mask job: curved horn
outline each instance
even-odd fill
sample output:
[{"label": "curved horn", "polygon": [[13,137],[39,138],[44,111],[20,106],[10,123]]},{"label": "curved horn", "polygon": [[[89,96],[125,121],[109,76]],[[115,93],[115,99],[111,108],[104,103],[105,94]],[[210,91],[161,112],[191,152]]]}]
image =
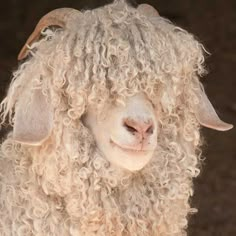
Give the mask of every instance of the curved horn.
[{"label": "curved horn", "polygon": [[159,16],[159,14],[157,10],[155,8],[148,4],[140,4],[137,9],[139,9],[137,10],[147,16],[154,17]]},{"label": "curved horn", "polygon": [[215,110],[205,93],[203,89],[199,89],[199,103],[196,110],[196,117],[200,124],[206,127],[220,131],[225,131],[229,130],[233,128],[233,125],[225,122],[220,119],[215,111]]},{"label": "curved horn", "polygon": [[28,45],[30,45],[40,37],[41,31],[45,28],[49,26],[58,26],[64,28],[66,25],[71,16],[75,11],[76,13],[80,12],[72,8],[59,8],[61,9],[56,9],[50,12],[41,18],[37,25],[36,26],[33,32],[30,36],[21,50],[18,56],[18,60],[22,60],[23,59],[27,56],[28,52]]}]

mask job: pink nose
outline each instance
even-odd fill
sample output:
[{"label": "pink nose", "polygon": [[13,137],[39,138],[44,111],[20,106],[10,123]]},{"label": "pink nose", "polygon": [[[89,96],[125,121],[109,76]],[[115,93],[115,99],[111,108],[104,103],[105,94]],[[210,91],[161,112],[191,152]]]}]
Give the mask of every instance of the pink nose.
[{"label": "pink nose", "polygon": [[128,131],[134,135],[140,135],[144,138],[153,134],[154,129],[154,125],[152,120],[144,121],[137,120],[126,118],[128,119],[124,119],[123,124],[127,131]]}]

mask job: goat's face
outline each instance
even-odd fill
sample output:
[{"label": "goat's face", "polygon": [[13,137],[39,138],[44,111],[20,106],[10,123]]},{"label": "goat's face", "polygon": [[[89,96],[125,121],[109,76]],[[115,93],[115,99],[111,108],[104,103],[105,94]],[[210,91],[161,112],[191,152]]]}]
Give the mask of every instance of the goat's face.
[{"label": "goat's face", "polygon": [[[122,58],[126,58],[124,63],[138,66],[141,61],[145,61],[147,54],[151,56],[147,65],[147,71],[144,71],[146,66],[138,68],[139,75],[132,72],[133,76],[140,76],[153,70],[149,77],[154,76],[152,79],[158,77],[157,71],[167,74],[165,85],[161,96],[174,89],[166,98],[175,99],[172,95],[178,93],[173,91],[180,86],[176,90],[180,95],[177,100],[188,98],[182,105],[187,104],[186,108],[195,114],[196,118],[201,125],[218,130],[223,131],[231,129],[233,126],[220,120],[205,93],[201,85],[197,80],[198,73],[202,74],[204,70],[202,66],[203,60],[203,56],[201,50],[202,46],[195,41],[180,29],[180,31],[163,21],[159,16],[155,9],[145,4],[141,4],[137,9],[142,15],[151,16],[150,22],[142,23],[143,17],[133,18],[137,14],[121,14],[126,17],[133,16],[127,19],[125,25],[118,29],[116,34],[115,28],[110,20],[117,20],[112,16],[107,22],[106,16],[101,24],[96,23],[99,27],[105,24],[109,21],[111,26],[112,37],[122,37],[121,44],[111,44],[110,47],[109,57],[113,56],[113,51],[117,53],[117,57]],[[53,133],[55,116],[61,109],[55,109],[57,105],[57,101],[64,100],[56,97],[55,95],[52,103],[50,99],[51,95],[50,91],[58,93],[57,86],[66,86],[66,79],[70,80],[67,75],[54,60],[53,54],[48,55],[48,50],[40,52],[41,47],[37,48],[36,43],[32,48],[32,55],[34,56],[34,50],[39,52],[34,61],[28,60],[24,66],[20,67],[19,72],[15,73],[19,79],[15,78],[7,98],[5,99],[0,108],[5,109],[5,113],[1,114],[3,118],[2,124],[8,115],[12,116],[13,110],[15,111],[14,119],[13,138],[14,140],[23,144],[39,146],[43,144]],[[109,113],[107,117],[103,119],[99,119],[97,108],[92,106],[88,107],[84,121],[86,126],[90,129],[94,136],[98,147],[103,154],[110,162],[132,171],[141,169],[149,162],[157,145],[158,125],[157,120],[161,120],[156,114],[151,102],[143,93],[127,98],[124,106],[120,105],[112,106],[108,109]],[[20,53],[18,59],[24,59],[27,55],[31,44],[39,38],[42,30],[50,26],[57,26],[65,28],[65,36],[55,44],[55,48],[64,48],[66,36],[70,31],[70,27],[78,15],[78,20],[87,19],[88,16],[82,17],[83,14],[73,9],[64,8],[66,9],[57,9],[47,14],[41,19],[32,35],[31,35]],[[106,45],[101,46],[102,50],[97,50],[98,46],[79,46],[74,52],[66,43],[66,52],[60,50],[62,57],[59,56],[56,61],[66,62],[71,64],[64,68],[72,68],[73,63],[67,60],[67,51],[71,51],[71,55],[68,58],[77,57],[82,51],[78,48],[87,48],[84,52],[88,54],[81,58],[80,64],[75,67],[78,72],[70,74],[78,74],[80,65],[86,64],[89,71],[94,60],[99,63],[103,64],[104,59],[98,60],[98,55],[87,64],[86,58],[94,53],[90,48],[96,48],[96,53],[106,54]],[[45,86],[42,86],[43,90],[34,84],[33,89],[29,89],[32,83],[27,83],[31,77],[31,73],[34,78],[35,63],[39,60],[40,64],[36,67],[46,66],[45,71],[53,69],[52,75],[59,75],[59,82],[47,82],[47,76],[45,76]],[[122,59],[112,62],[106,55],[105,69],[114,62],[115,67],[111,66],[111,72],[115,68],[120,69],[125,67],[120,67],[115,64],[122,62],[123,65]],[[137,41],[137,45],[130,48],[135,48],[134,52],[126,50],[126,38],[128,39],[127,44],[132,43]],[[77,91],[79,83],[75,83],[76,89],[66,89],[66,93],[62,92],[61,97],[65,98],[68,91]],[[158,28],[163,29],[163,34],[158,42],[159,37],[153,30]],[[48,61],[42,63],[41,55],[45,55],[45,57],[53,58],[52,62],[55,66]],[[80,113],[76,113],[74,117],[65,117],[77,122],[80,117]],[[46,42],[50,42],[54,44],[53,37],[49,36],[45,41],[45,49],[47,49]],[[126,37],[121,36],[127,31],[121,32],[125,28],[132,33],[129,40],[129,33]],[[56,90],[49,89],[48,94],[45,88],[49,85],[56,85]],[[106,36],[95,36],[101,39],[101,43],[108,42]],[[166,55],[170,54],[171,61],[168,57],[157,57],[162,54],[164,49]],[[92,69],[91,73],[86,70],[83,73],[89,75],[101,69]],[[155,38],[151,39],[146,42],[145,37],[149,37],[154,32]],[[63,115],[69,115],[70,105],[66,114],[65,109],[63,103]],[[189,98],[193,96],[193,103],[188,107]],[[143,53],[143,46],[140,46],[140,50],[138,45],[144,45],[148,53]],[[130,64],[128,60],[132,58],[133,54],[135,60]],[[137,35],[141,39],[132,40],[133,36]],[[142,60],[136,60],[137,55],[143,56]],[[152,61],[163,61],[160,66]],[[169,43],[162,47],[165,40],[164,35]],[[73,45],[75,44],[73,34],[68,39],[73,40]],[[151,30],[147,35],[142,33],[146,30]],[[185,70],[186,62],[192,61]],[[123,56],[119,56],[119,50],[124,52]],[[89,81],[87,77],[86,81],[93,83],[93,77]],[[30,67],[32,61],[32,70],[27,68],[27,64]],[[127,70],[123,75],[130,76]],[[184,44],[179,42],[186,42],[187,47],[184,48]],[[88,40],[92,42],[92,37],[88,36]],[[80,41],[87,42],[86,38],[82,41],[83,35]],[[166,81],[173,76],[174,76],[170,82]],[[189,83],[189,91],[185,81]],[[166,85],[174,87],[170,90]],[[143,26],[139,31],[138,25]],[[184,49],[183,54],[177,55]],[[165,108],[165,104],[158,109]],[[170,73],[177,71],[176,75]],[[28,75],[23,79],[24,73]],[[52,51],[57,53],[58,52],[52,48]],[[186,61],[181,59],[186,56]],[[95,13],[91,13],[98,19]],[[163,82],[160,76],[159,82]],[[69,98],[68,102],[69,106],[71,102]],[[141,51],[137,54],[136,49]],[[172,69],[172,58],[174,63]],[[88,102],[86,98],[83,103]],[[58,123],[64,125],[63,121]],[[181,46],[178,50],[176,46]],[[84,66],[80,66],[82,71]],[[54,73],[57,69],[59,73]],[[120,70],[115,70],[117,74]],[[20,80],[24,84],[19,84]],[[72,94],[67,94],[71,98]],[[49,49],[52,45],[48,44]],[[91,25],[85,25],[85,28]],[[111,73],[113,78],[115,74]],[[52,77],[50,81],[56,78]],[[160,106],[162,98],[160,97]],[[77,28],[77,20],[75,24]],[[176,55],[172,54],[176,51]],[[105,57],[101,54],[101,58]]]},{"label": "goat's face", "polygon": [[104,118],[98,117],[96,110],[93,106],[90,106],[84,118],[84,123],[91,131],[94,136],[96,142],[99,149],[106,158],[112,163],[130,171],[134,171],[139,170],[145,166],[150,160],[157,145],[157,131],[158,127],[157,120],[157,115],[151,102],[144,94],[140,93],[137,95],[127,98],[124,104],[112,105],[109,109],[109,114]]}]

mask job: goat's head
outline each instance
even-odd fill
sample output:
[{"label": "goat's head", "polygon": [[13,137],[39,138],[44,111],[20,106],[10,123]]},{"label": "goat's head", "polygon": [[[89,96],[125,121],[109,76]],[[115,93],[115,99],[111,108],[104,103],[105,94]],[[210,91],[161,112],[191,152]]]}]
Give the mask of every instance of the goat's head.
[{"label": "goat's head", "polygon": [[[160,128],[158,109],[152,102],[145,92],[140,92],[126,98],[122,103],[116,102],[109,107],[109,112],[106,117],[99,116],[95,105],[89,105],[85,113],[82,118],[84,123],[91,131],[100,150],[109,161],[117,165],[132,171],[141,169],[148,163],[157,147],[158,132]],[[41,145],[44,140],[48,138],[53,128],[53,108],[40,89],[35,89],[33,96],[31,94],[31,101],[26,112],[23,108],[27,101],[21,99],[16,108],[13,137],[16,141],[32,145]],[[233,126],[223,122],[219,118],[200,85],[198,84],[195,89],[198,99],[198,103],[194,112],[196,117],[201,125],[218,130],[228,130]],[[73,18],[74,14],[80,14],[76,10],[70,9],[58,9],[43,17],[25,45],[19,55],[19,59],[26,58],[28,51],[27,46],[38,38],[42,29],[52,25],[57,25],[61,27],[67,27],[67,23]],[[159,16],[155,9],[148,5],[139,5],[138,10],[142,14],[150,16],[154,20],[154,18]]]}]

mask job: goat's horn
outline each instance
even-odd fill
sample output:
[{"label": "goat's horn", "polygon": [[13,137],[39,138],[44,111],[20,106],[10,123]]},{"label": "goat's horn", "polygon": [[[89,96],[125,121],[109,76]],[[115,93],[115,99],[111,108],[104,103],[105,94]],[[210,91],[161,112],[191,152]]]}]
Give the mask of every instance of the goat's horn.
[{"label": "goat's horn", "polygon": [[159,16],[159,14],[157,10],[155,8],[148,4],[140,4],[137,9],[139,9],[137,10],[147,16],[154,17]]},{"label": "goat's horn", "polygon": [[34,30],[32,34],[30,36],[21,50],[18,56],[18,60],[22,60],[23,59],[27,56],[28,52],[28,45],[30,45],[40,37],[40,34],[42,30],[49,26],[58,26],[64,28],[73,13],[78,13],[80,12],[76,10],[71,8],[59,8],[61,9],[56,9],[50,12],[41,18]]}]

